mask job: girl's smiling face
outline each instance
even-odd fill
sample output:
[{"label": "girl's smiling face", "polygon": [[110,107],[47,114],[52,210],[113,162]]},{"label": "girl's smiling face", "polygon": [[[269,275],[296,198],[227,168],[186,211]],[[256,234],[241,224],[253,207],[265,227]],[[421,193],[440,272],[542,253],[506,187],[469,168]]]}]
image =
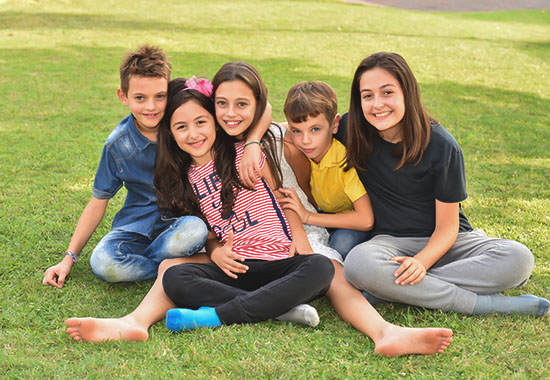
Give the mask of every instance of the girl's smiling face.
[{"label": "girl's smiling face", "polygon": [[251,125],[254,118],[256,107],[256,101],[252,90],[242,81],[238,80],[222,82],[216,90],[214,101],[215,105],[216,118],[219,124],[227,134],[241,140],[245,132]]},{"label": "girl's smiling face", "polygon": [[212,161],[211,149],[214,143],[216,136],[216,128],[213,116],[196,101],[192,100],[186,102],[176,109],[172,115],[170,123],[170,131],[179,148],[187,153],[192,157],[194,165],[200,166]]},{"label": "girl's smiling face", "polygon": [[361,101],[361,105],[365,119],[373,126],[377,129],[381,137],[386,141],[394,143],[399,142],[402,138],[401,122],[405,113],[405,107],[403,91],[397,79],[386,70],[376,66],[375,68],[365,71],[362,75],[359,82]]}]

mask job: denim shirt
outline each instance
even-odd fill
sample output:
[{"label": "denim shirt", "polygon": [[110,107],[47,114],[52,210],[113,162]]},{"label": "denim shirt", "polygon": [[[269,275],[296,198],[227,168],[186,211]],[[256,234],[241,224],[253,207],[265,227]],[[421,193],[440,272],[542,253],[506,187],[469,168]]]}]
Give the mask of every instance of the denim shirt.
[{"label": "denim shirt", "polygon": [[96,174],[92,194],[96,199],[112,199],[123,185],[127,188],[127,195],[123,207],[116,215],[112,224],[113,229],[137,233],[153,239],[170,224],[162,220],[156,202],[154,183],[153,183],[155,167],[156,143],[149,140],[138,131],[134,124],[134,117],[130,114],[120,122],[107,139],[103,149],[102,156]]}]

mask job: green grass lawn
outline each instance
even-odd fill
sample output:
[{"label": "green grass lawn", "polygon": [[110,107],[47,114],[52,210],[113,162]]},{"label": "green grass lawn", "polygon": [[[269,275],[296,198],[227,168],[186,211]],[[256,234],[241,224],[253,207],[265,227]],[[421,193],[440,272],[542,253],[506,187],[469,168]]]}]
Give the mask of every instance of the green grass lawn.
[{"label": "green grass lawn", "polygon": [[118,67],[124,52],[144,43],[159,44],[170,54],[175,77],[197,75],[211,77],[224,62],[244,59],[257,67],[268,86],[276,120],[283,120],[282,106],[288,89],[299,80],[325,80],[337,90],[342,113],[348,108],[351,77],[361,59],[376,51],[396,51],[405,57],[418,78],[426,106],[459,141],[465,153],[469,197],[462,206],[473,225],[494,236],[518,240],[531,248],[537,260],[530,282],[521,290],[508,291],[509,296],[527,292],[550,298],[550,11],[520,11],[465,14],[417,12],[325,1],[255,1],[233,0],[204,1],[88,0],[0,0],[0,295],[0,377],[12,379],[123,378],[314,379],[440,379],[549,378],[550,333],[548,316],[540,319],[511,316],[470,317],[398,305],[382,305],[377,308],[388,321],[407,326],[445,326],[454,329],[456,339],[444,354],[432,356],[409,356],[392,359],[374,356],[372,341],[341,321],[324,298],[314,302],[323,320],[315,330],[281,321],[172,334],[160,322],[151,329],[148,343],[115,342],[77,345],[65,332],[63,320],[71,316],[119,317],[134,309],[152,283],[108,285],[95,278],[86,259],[97,242],[109,229],[112,218],[125,197],[119,193],[62,290],[41,285],[44,269],[60,261],[81,212],[90,197],[93,179],[105,138],[128,111],[117,99]]}]

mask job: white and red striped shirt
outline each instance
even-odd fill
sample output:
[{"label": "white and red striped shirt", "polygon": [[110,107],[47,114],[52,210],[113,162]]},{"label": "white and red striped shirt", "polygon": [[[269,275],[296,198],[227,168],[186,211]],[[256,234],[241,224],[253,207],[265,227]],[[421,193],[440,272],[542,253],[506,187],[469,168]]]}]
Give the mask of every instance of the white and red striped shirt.
[{"label": "white and red striped shirt", "polygon": [[[227,241],[229,232],[233,231],[234,235],[233,246],[233,252],[246,258],[271,261],[287,258],[292,238],[290,228],[281,208],[272,191],[264,180],[259,178],[254,187],[256,191],[242,189],[238,192],[232,212],[227,219],[222,218],[221,197],[220,199],[221,180],[214,172],[214,161],[202,166],[192,166],[188,174],[189,180],[199,200],[201,209],[215,235],[222,244]],[[243,143],[235,143],[237,168],[244,152]],[[265,157],[262,151],[260,162],[261,169],[265,162]]]}]

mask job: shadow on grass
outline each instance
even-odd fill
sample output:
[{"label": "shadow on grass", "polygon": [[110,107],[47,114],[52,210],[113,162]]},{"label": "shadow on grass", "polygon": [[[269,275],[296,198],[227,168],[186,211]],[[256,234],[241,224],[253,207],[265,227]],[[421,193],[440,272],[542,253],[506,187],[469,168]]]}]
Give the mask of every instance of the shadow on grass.
[{"label": "shadow on grass", "polygon": [[550,123],[550,117],[546,110],[550,109],[550,101],[530,93],[478,86],[462,85],[454,82],[446,81],[435,84],[421,84],[422,95],[424,102],[432,111],[437,109],[438,113],[434,115],[443,125],[447,127],[463,147],[471,151],[510,154],[517,157],[534,158],[550,158],[550,131],[547,127]]},{"label": "shadow on grass", "polygon": [[478,86],[461,85],[453,82],[443,82],[436,84],[421,84],[423,98],[434,115],[458,141],[464,151],[468,187],[474,197],[494,197],[504,201],[512,197],[517,200],[549,199],[550,195],[548,184],[550,180],[550,117],[546,110],[550,108],[550,101],[533,94]]},{"label": "shadow on grass", "polygon": [[[437,36],[430,33],[393,33],[385,29],[376,30],[378,24],[374,23],[347,25],[326,25],[322,27],[305,27],[301,24],[295,28],[289,27],[285,24],[250,23],[250,19],[236,25],[207,24],[196,22],[176,23],[157,21],[147,21],[129,20],[120,16],[92,14],[60,13],[49,12],[39,13],[11,11],[0,12],[0,30],[12,30],[27,31],[57,29],[61,26],[66,30],[102,30],[106,32],[131,30],[148,31],[167,31],[179,33],[207,35],[240,35],[248,33],[274,32],[319,33],[339,32],[343,33],[390,37],[420,37],[437,38],[453,40],[471,40],[483,42],[494,42],[501,39],[497,36],[491,39],[478,37],[474,34],[466,36],[456,35],[446,35],[443,30],[439,30]],[[548,25],[548,12],[534,11],[530,13],[517,13],[524,16],[524,22],[530,24],[540,22],[541,25]],[[480,17],[479,20],[504,23],[513,21],[522,23],[522,17],[506,18],[500,19],[498,13],[490,12],[484,17]],[[452,13],[438,16],[442,18],[463,18],[472,19],[466,14],[456,14]],[[505,38],[505,41],[515,42]],[[355,4],[346,4],[351,7]]]},{"label": "shadow on grass", "polygon": [[[540,42],[542,41],[530,41],[528,42],[518,43],[517,48],[522,51],[533,57],[541,60],[546,63],[550,62],[550,42],[548,41]],[[549,19],[548,23],[550,23],[550,15]],[[550,87],[550,80],[548,84]]]}]

